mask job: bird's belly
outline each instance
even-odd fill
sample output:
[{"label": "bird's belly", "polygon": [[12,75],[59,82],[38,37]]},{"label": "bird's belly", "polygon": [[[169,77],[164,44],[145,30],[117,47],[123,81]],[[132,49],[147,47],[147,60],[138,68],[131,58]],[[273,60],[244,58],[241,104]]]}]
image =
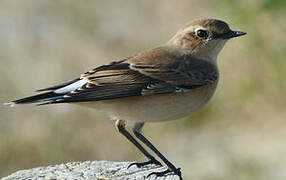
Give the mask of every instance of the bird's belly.
[{"label": "bird's belly", "polygon": [[101,101],[97,102],[90,102],[78,103],[78,104],[98,109],[106,112],[111,118],[116,120],[119,119],[128,121],[141,122],[149,122],[164,121],[180,119],[186,117],[190,116],[195,113],[199,111],[210,99],[214,93],[217,83],[190,90],[186,92],[175,93],[154,95],[144,96],[140,96]]}]

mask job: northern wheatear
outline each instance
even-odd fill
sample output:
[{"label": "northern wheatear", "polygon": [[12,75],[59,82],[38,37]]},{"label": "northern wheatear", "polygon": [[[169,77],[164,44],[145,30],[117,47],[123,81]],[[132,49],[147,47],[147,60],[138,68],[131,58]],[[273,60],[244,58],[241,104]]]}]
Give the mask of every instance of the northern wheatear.
[{"label": "northern wheatear", "polygon": [[169,172],[173,172],[181,178],[180,168],[177,168],[162,155],[141,133],[144,123],[149,122],[174,120],[188,117],[197,112],[208,102],[215,92],[219,78],[219,73],[217,65],[217,57],[227,40],[247,34],[240,31],[234,31],[229,28],[228,24],[222,21],[214,19],[200,19],[187,24],[183,27],[165,44],[159,47],[139,53],[135,55],[110,64],[97,67],[75,79],[62,84],[43,89],[38,90],[39,92],[46,91],[43,93],[6,103],[12,105],[16,104],[37,103],[41,105],[47,104],[70,103],[91,107],[107,112],[111,119],[116,120],[116,126],[119,132],[123,134],[129,140],[148,158],[148,162],[136,163],[130,164],[139,167],[149,164],[161,165],[125,128],[125,122],[133,122],[133,132],[136,137],[147,146],[169,167],[167,171],[148,174],[153,175],[162,176]]}]

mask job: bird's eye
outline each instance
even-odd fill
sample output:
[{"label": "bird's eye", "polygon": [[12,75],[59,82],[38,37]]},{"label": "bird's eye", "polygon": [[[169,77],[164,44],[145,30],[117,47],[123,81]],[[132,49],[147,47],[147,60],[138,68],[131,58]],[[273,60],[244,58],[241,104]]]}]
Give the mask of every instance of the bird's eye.
[{"label": "bird's eye", "polygon": [[208,36],[208,34],[206,30],[200,29],[196,31],[196,34],[198,37],[206,39]]}]

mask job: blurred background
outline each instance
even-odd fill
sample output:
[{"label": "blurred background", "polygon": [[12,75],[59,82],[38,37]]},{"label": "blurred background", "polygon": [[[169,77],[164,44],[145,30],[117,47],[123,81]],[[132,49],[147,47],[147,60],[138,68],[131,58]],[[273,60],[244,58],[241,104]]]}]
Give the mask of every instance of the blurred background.
[{"label": "blurred background", "polygon": [[[234,29],[248,32],[247,36],[229,41],[219,56],[219,67],[221,71],[221,79],[215,96],[203,111],[188,119],[163,123],[147,124],[143,131],[152,141],[176,166],[181,167],[184,179],[209,180],[286,180],[286,78],[286,0],[191,0],[171,1],[159,0],[155,1],[147,0],[143,1],[123,0],[112,1],[88,0],[81,1],[73,0],[61,0],[57,1],[41,0],[12,1],[2,0],[0,4],[0,103],[30,95],[35,90],[69,80],[99,65],[135,54],[140,51],[154,47],[166,42],[182,25],[195,18],[212,17],[224,20]],[[0,106],[0,178],[18,170],[73,161],[100,160],[119,161],[145,161],[144,157],[124,138],[116,132],[113,122],[104,115],[92,109],[88,109],[74,105],[55,105],[51,106],[20,106],[13,108]]]}]

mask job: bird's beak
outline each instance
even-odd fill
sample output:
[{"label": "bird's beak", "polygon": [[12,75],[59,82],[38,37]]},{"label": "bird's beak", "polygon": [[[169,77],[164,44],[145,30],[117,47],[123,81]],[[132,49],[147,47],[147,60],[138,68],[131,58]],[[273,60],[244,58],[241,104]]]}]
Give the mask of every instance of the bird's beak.
[{"label": "bird's beak", "polygon": [[222,35],[221,38],[224,39],[228,39],[236,37],[242,36],[248,33],[240,31],[234,31],[232,30],[227,33]]}]

